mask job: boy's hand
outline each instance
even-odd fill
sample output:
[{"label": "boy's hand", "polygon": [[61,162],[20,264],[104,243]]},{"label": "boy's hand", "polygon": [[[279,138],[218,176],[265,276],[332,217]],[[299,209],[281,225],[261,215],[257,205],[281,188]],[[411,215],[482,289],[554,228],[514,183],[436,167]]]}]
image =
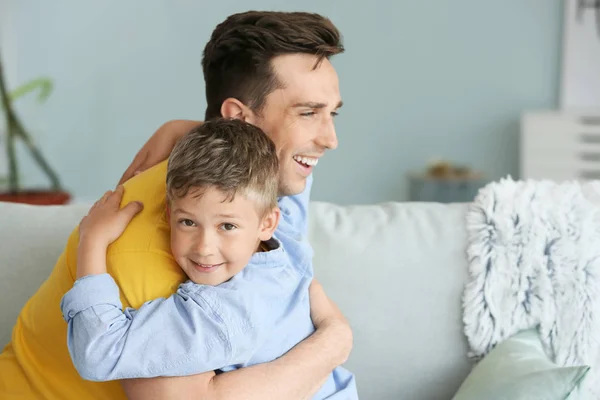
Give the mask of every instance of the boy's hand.
[{"label": "boy's hand", "polygon": [[121,209],[120,206],[124,190],[123,186],[119,185],[115,191],[107,191],[102,198],[93,205],[87,215],[82,220],[79,227],[80,243],[85,241],[93,243],[96,246],[103,246],[107,247],[113,242],[122,234],[133,217],[143,209],[143,204],[137,201],[131,202]]}]

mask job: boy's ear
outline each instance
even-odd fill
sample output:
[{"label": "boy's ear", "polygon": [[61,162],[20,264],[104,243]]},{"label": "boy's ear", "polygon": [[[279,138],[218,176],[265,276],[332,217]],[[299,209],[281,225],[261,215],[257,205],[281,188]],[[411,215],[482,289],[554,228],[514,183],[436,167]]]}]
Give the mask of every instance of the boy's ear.
[{"label": "boy's ear", "polygon": [[252,123],[253,113],[247,106],[237,99],[233,98],[228,98],[223,101],[221,108],[221,114],[223,118],[241,119],[243,121]]},{"label": "boy's ear", "polygon": [[259,240],[264,241],[271,239],[275,230],[278,225],[280,217],[280,210],[278,207],[274,207],[274,208],[267,212],[263,218],[261,224],[259,228]]},{"label": "boy's ear", "polygon": [[171,212],[169,201],[167,198],[166,205],[166,216],[167,222],[170,226],[170,210]]}]

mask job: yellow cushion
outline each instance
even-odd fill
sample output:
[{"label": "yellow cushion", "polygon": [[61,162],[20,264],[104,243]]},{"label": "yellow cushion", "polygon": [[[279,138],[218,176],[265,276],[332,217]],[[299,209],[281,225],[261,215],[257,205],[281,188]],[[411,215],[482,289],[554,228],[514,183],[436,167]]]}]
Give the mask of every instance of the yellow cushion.
[{"label": "yellow cushion", "polygon": [[[72,364],[66,344],[66,323],[61,316],[60,299],[72,287],[76,273],[76,261],[78,241],[78,232],[76,228],[69,238],[67,245],[50,276],[31,299],[26,304],[20,314],[12,335],[12,340],[0,356],[0,399],[36,399],[79,400],[88,398],[113,400],[126,398],[118,381],[101,383],[85,381],[79,377]],[[123,205],[133,200],[141,200],[144,204],[144,210],[136,216],[122,236],[109,247],[107,258],[108,272],[112,274],[120,288],[123,307],[138,307],[146,301],[161,297],[169,296],[186,277],[170,255],[169,226],[165,217],[165,182],[167,161],[129,180],[125,185]]]}]

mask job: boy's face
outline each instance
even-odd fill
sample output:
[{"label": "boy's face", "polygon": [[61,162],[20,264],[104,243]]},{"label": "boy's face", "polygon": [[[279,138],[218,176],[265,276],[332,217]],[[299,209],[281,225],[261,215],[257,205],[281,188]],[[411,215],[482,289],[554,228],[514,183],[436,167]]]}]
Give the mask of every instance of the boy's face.
[{"label": "boy's face", "polygon": [[260,215],[256,202],[240,194],[236,194],[234,201],[229,201],[224,193],[215,188],[209,187],[200,197],[194,197],[196,190],[191,189],[185,197],[171,200],[168,212],[171,231],[171,251],[176,261],[192,281],[199,284],[218,285],[228,280],[243,269],[257,250],[261,241],[270,239],[276,227],[279,216],[278,208],[265,214],[264,218]]}]

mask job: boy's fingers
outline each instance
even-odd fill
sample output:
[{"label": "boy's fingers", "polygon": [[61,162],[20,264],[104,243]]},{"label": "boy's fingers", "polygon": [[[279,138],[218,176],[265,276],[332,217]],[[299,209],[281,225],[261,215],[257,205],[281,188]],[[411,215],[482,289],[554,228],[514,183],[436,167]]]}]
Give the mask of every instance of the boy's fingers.
[{"label": "boy's fingers", "polygon": [[120,202],[122,198],[124,191],[124,189],[122,185],[119,185],[112,194],[111,199],[112,200],[116,202]]},{"label": "boy's fingers", "polygon": [[105,203],[108,198],[112,192],[111,191],[107,191],[96,203],[97,204],[101,204]]},{"label": "boy's fingers", "polygon": [[126,217],[128,222],[129,221],[137,214],[143,209],[143,203],[142,203],[138,201],[132,201],[122,208],[121,211]]}]

